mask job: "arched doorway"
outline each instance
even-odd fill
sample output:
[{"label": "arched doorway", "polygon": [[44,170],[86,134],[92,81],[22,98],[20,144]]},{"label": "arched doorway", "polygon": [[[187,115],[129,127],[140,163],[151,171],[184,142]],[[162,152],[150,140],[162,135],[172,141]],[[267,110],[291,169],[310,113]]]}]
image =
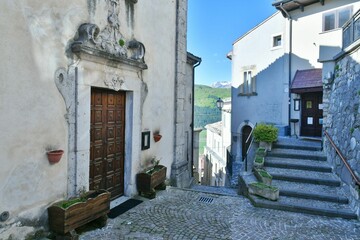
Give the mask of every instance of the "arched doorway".
[{"label": "arched doorway", "polygon": [[251,133],[252,129],[249,125],[247,125],[242,128],[242,159],[244,159],[248,150],[249,147],[252,139],[251,140],[252,136],[247,142],[247,140]]}]

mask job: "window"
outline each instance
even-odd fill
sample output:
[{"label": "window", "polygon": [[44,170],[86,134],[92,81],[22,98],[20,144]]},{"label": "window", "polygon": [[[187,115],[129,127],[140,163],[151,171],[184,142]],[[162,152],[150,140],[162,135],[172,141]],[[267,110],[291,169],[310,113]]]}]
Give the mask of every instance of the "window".
[{"label": "window", "polygon": [[253,95],[257,95],[256,92],[256,79],[253,75],[253,71],[249,70],[245,70],[243,73],[243,84],[240,85],[240,90],[239,95],[244,95],[248,96]]},{"label": "window", "polygon": [[273,46],[271,47],[278,47],[282,45],[282,36],[280,35],[276,35],[278,36],[274,36],[273,39]]},{"label": "window", "polygon": [[344,8],[329,12],[323,14],[323,31],[327,31],[332,30],[337,28],[341,28],[351,17],[352,13],[352,8],[350,7],[346,7],[348,8]]},{"label": "window", "polygon": [[251,93],[252,76],[251,74],[253,73],[250,71],[245,71],[244,74],[244,79],[245,89],[246,87],[245,92],[250,93]]}]

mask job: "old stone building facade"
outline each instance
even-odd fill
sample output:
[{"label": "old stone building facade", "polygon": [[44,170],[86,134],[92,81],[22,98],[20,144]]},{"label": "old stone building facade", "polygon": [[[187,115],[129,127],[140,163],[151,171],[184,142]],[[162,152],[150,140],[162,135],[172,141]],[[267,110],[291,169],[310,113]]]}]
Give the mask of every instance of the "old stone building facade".
[{"label": "old stone building facade", "polygon": [[[4,33],[0,41],[2,56],[0,68],[1,76],[0,88],[1,134],[0,202],[1,226],[7,226],[20,221],[32,224],[46,223],[46,209],[51,203],[77,194],[83,190],[104,188],[110,191],[113,199],[137,194],[135,175],[147,167],[151,158],[156,157],[168,168],[167,177],[173,186],[187,187],[192,181],[192,138],[193,70],[200,59],[192,55],[192,62],[186,50],[187,0],[160,1],[112,0],[90,0],[46,2],[32,1],[1,1],[0,29]],[[60,149],[65,151],[59,163],[49,164],[45,153],[50,149]],[[161,141],[155,142],[152,136],[155,131],[162,135]]]}]

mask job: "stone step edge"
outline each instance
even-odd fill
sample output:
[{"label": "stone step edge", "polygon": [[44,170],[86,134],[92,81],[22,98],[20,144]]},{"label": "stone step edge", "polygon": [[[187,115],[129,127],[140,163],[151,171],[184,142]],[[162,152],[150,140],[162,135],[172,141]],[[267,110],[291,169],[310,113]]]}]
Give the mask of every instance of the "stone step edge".
[{"label": "stone step edge", "polygon": [[302,145],[294,145],[283,143],[275,143],[274,145],[273,143],[273,148],[276,149],[280,148],[281,149],[287,149],[302,150],[317,151],[321,151],[321,147],[308,146]]},{"label": "stone step edge", "polygon": [[309,199],[323,201],[336,203],[343,204],[348,204],[349,202],[350,201],[346,198],[345,197],[333,196],[322,194],[315,194],[306,192],[296,191],[286,190],[282,190],[280,187],[280,196],[294,197],[296,198]]},{"label": "stone step edge", "polygon": [[277,174],[274,174],[270,172],[269,172],[275,180],[281,180],[293,182],[309,183],[313,184],[330,186],[334,186],[338,187],[341,185],[340,181],[331,179],[310,178],[307,177],[293,176]]},{"label": "stone step edge", "polygon": [[254,196],[249,195],[248,197],[253,205],[256,207],[279,210],[294,212],[316,215],[331,217],[339,217],[347,219],[358,219],[357,215],[354,213],[346,211],[337,210],[320,208],[301,206],[293,204],[287,204],[269,201],[267,202],[261,201],[257,201]]},{"label": "stone step edge", "polygon": [[308,171],[323,172],[330,173],[332,172],[332,168],[328,166],[319,166],[309,165],[295,164],[297,163],[292,164],[286,163],[282,163],[270,160],[267,161],[265,158],[265,167],[270,167],[288,169],[294,169]]},{"label": "stone step edge", "polygon": [[310,160],[323,161],[327,161],[327,158],[324,156],[312,155],[292,153],[283,153],[269,152],[268,151],[267,156],[270,157],[287,158],[303,160]]}]

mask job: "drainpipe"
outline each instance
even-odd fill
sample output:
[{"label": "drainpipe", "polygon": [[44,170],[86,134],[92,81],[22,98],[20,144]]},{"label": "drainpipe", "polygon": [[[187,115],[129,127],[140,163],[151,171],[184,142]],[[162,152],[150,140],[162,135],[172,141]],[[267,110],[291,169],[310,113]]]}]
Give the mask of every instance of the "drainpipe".
[{"label": "drainpipe", "polygon": [[[192,86],[192,121],[191,125],[192,131],[192,137],[191,150],[192,148],[191,155],[191,166],[195,165],[194,164],[194,158],[193,160],[194,154],[194,119],[194,102],[195,98],[194,94],[195,90],[195,68],[199,66],[200,65],[202,60],[200,59],[194,66],[193,64],[192,73],[192,77],[193,81]],[[191,170],[191,175],[193,178],[193,167]]]},{"label": "drainpipe", "polygon": [[77,192],[78,180],[77,176],[78,162],[78,121],[77,117],[78,115],[78,67],[76,67],[75,70],[75,121],[74,126],[75,130],[74,137],[75,138],[74,143],[74,149],[75,155],[74,153],[75,163],[75,181],[74,185],[75,189],[75,196]]},{"label": "drainpipe", "polygon": [[173,165],[174,166],[176,166],[177,161],[176,156],[176,150],[177,142],[176,138],[177,134],[177,111],[178,109],[177,104],[178,90],[177,92],[178,80],[178,67],[179,55],[178,51],[179,45],[178,41],[179,39],[179,32],[178,34],[179,26],[179,0],[176,0],[176,17],[175,42],[175,66],[174,71],[175,73],[174,90],[174,138],[175,136],[173,146],[174,148],[173,159],[174,157],[171,169],[172,167],[170,177],[171,181],[171,185],[177,185],[176,179],[176,175],[174,175]]},{"label": "drainpipe", "polygon": [[[290,137],[291,135],[291,126],[290,122],[291,116],[291,93],[290,88],[292,80],[292,22],[293,20],[290,15],[283,7],[283,3],[281,3],[279,7],[283,13],[285,13],[286,16],[289,20],[289,54],[288,71],[289,69],[288,80],[289,87],[288,94],[288,101],[289,99],[288,106],[288,124],[290,132]],[[294,130],[295,132],[295,127]]]}]

